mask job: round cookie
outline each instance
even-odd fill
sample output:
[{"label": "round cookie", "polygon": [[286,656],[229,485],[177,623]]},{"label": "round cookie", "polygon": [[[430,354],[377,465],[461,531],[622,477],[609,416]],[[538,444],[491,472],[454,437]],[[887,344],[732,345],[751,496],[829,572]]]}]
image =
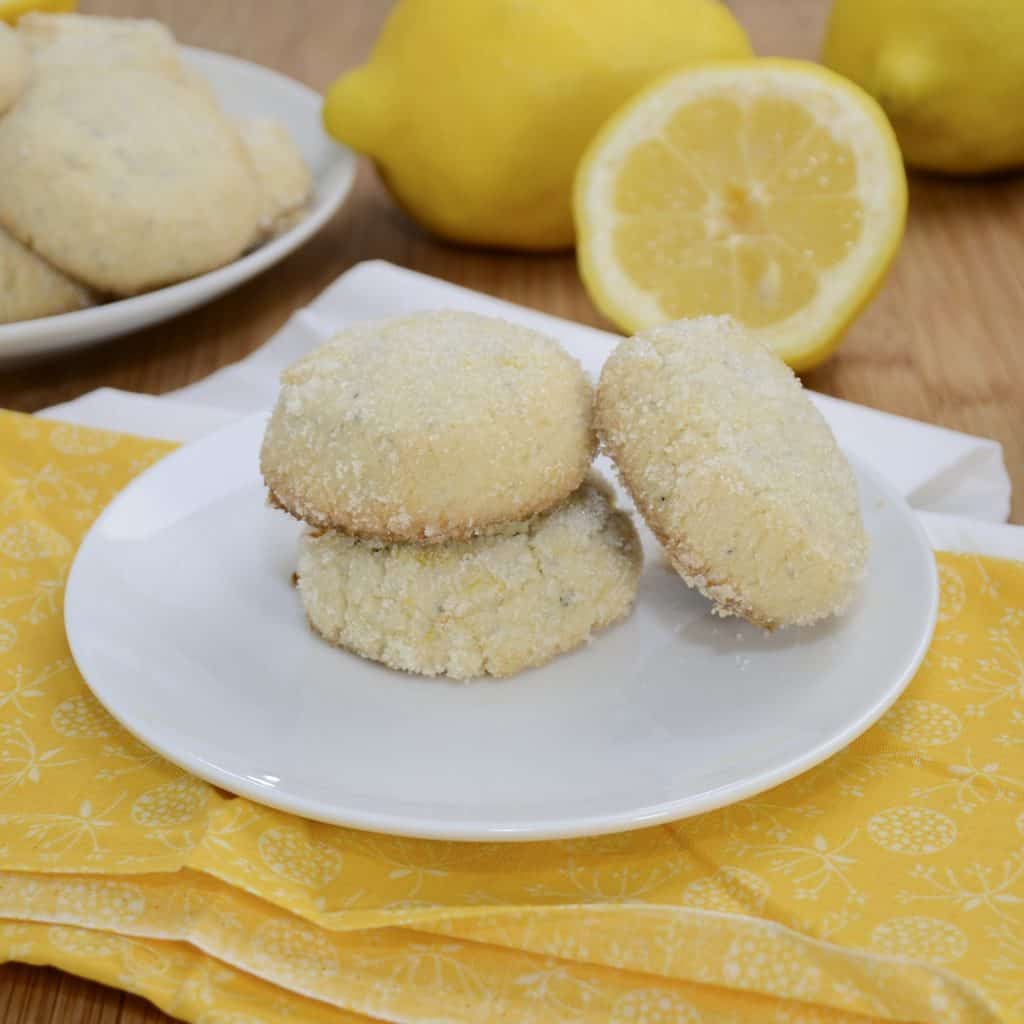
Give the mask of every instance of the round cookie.
[{"label": "round cookie", "polygon": [[592,632],[626,615],[634,600],[642,561],[640,544],[628,515],[615,509],[607,485],[593,476],[555,511],[504,527],[499,533],[444,545],[393,544],[359,539],[335,532],[307,532],[299,544],[298,587],[311,626],[329,642],[396,669],[462,679],[485,675],[506,676],[540,664],[585,642]]},{"label": "round cookie", "polygon": [[151,71],[182,82],[185,76],[174,36],[162,23],[150,19],[120,18],[70,13],[29,12],[18,19],[17,32],[30,53],[36,74],[47,74],[58,69],[83,69],[106,70],[116,68]]},{"label": "round cookie", "polygon": [[713,600],[717,614],[742,616],[765,627],[810,623],[847,608],[866,567],[867,543],[860,515],[856,480],[828,427],[789,368],[728,317],[703,317],[658,327],[620,343],[603,368],[595,410],[598,431],[635,503],[682,578]]},{"label": "round cookie", "polygon": [[261,190],[262,204],[260,228],[265,237],[272,237],[288,229],[301,217],[312,191],[311,175],[298,149],[284,125],[271,118],[251,117],[238,120],[237,126]]},{"label": "round cookie", "polygon": [[0,122],[0,224],[62,272],[98,290],[126,296],[200,274],[235,259],[257,236],[262,204],[258,185],[234,126],[192,87],[146,71],[111,69],[104,72],[63,70],[34,78],[13,109]]},{"label": "round cookie", "polygon": [[521,520],[552,507],[580,485],[593,458],[592,390],[580,366],[555,341],[526,328],[472,313],[440,311],[354,325],[288,369],[264,438],[260,464],[273,503],[313,525],[386,540],[436,542],[473,536],[498,523]]},{"label": "round cookie", "polygon": [[28,76],[29,68],[29,59],[22,42],[15,31],[0,20],[0,115],[4,114],[20,96]]},{"label": "round cookie", "polygon": [[9,323],[73,311],[92,305],[94,300],[88,290],[50,266],[0,228],[0,323]]}]

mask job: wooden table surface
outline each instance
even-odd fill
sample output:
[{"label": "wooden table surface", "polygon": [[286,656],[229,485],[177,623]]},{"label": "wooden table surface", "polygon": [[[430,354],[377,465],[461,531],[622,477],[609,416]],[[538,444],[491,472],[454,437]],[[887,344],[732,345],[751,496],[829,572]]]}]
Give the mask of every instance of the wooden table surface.
[{"label": "wooden table surface", "polygon": [[[805,377],[808,386],[852,401],[1001,440],[1016,492],[1013,520],[1024,521],[1024,341],[1018,327],[1024,319],[1024,176],[966,183],[913,177],[907,240],[883,289],[829,364]],[[183,385],[250,352],[341,273],[360,260],[381,258],[568,318],[599,325],[603,323],[580,287],[572,255],[524,256],[469,250],[441,244],[422,233],[393,206],[368,166],[363,165],[347,207],[311,244],[276,268],[224,298],[179,319],[81,353],[1,375],[0,405],[30,412],[105,385],[156,394]],[[322,91],[339,71],[364,58],[390,4],[382,0],[231,0],[82,0],[84,12],[157,17],[169,25],[181,41],[234,54],[280,70]],[[171,1020],[141,1000],[54,971],[9,965],[0,969],[0,1024],[138,1024]],[[732,0],[759,53],[812,57],[818,52],[827,0]]]}]

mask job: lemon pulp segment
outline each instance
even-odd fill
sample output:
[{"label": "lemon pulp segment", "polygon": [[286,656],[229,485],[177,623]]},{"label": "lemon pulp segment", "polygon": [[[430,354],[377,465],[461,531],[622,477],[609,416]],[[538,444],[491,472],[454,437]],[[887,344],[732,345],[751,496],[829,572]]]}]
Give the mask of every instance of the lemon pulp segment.
[{"label": "lemon pulp segment", "polygon": [[578,173],[575,199],[581,271],[595,301],[616,323],[632,332],[674,319],[725,313],[760,333],[761,339],[799,368],[824,358],[848,321],[871,295],[895,252],[905,219],[906,185],[898,150],[885,118],[866,95],[834,75],[793,62],[753,61],[700,68],[674,75],[654,85],[613,118],[589,148]]}]

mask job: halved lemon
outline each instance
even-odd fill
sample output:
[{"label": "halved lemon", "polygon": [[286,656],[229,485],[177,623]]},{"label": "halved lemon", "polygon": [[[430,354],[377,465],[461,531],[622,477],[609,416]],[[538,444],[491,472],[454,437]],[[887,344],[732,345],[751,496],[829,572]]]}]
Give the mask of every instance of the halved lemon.
[{"label": "halved lemon", "polygon": [[798,61],[766,59],[701,65],[663,77],[623,106],[592,140],[577,170],[574,195],[578,260],[583,281],[599,309],[630,334],[666,321],[707,314],[728,314],[748,327],[795,369],[809,369],[827,357],[852,319],[873,295],[898,249],[906,217],[907,185],[898,143],[882,109],[861,88],[820,66]]}]

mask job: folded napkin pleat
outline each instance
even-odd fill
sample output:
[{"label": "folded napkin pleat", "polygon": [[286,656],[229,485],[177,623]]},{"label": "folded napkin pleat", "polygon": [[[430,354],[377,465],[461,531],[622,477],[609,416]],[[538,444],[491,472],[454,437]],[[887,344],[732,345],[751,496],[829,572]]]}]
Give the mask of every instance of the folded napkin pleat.
[{"label": "folded napkin pleat", "polygon": [[[582,1024],[633,1024],[637,1021],[677,1024],[708,1021],[735,1024],[875,1024],[885,1018],[848,1013],[806,1001],[757,996],[704,985],[669,985],[655,981],[645,987],[631,987],[609,1002],[599,975],[552,958],[519,958],[518,973],[502,973],[496,988],[479,998],[478,986],[487,980],[472,974],[457,974],[461,987],[440,989],[446,1001],[443,1015],[420,1016],[399,996],[422,985],[436,997],[457,945],[449,941],[439,951],[416,939],[400,950],[382,943],[374,952],[375,962],[391,966],[391,978],[377,985],[372,1001],[381,1016],[362,1015],[272,984],[184,943],[128,936],[102,929],[0,919],[0,944],[17,950],[19,960],[41,966],[51,966],[143,996],[171,1015],[202,1024],[358,1024],[373,1021],[490,1021],[512,1024],[545,1019],[578,1021]],[[509,987],[518,990],[510,999],[505,994]]]},{"label": "folded napkin pleat", "polygon": [[184,943],[125,935],[98,927],[86,927],[19,920],[0,920],[0,955],[37,966],[49,966],[144,997],[171,1016],[199,1024],[345,1024],[364,1024],[371,1019],[347,1012],[274,985],[250,973],[235,969]]}]

